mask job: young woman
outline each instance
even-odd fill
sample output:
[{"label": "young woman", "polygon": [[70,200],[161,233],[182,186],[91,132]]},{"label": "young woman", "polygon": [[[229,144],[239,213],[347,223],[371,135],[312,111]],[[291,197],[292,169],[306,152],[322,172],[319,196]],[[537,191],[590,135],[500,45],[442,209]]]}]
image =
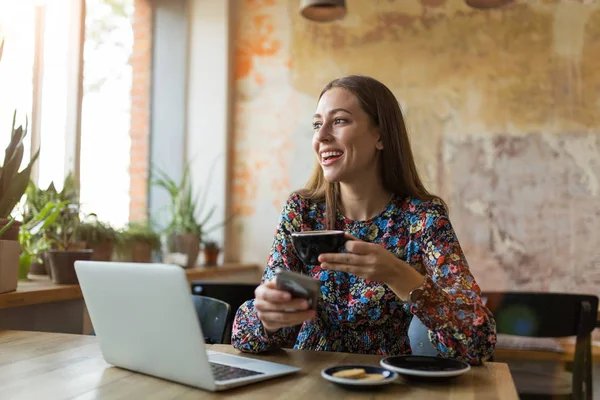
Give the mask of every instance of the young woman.
[{"label": "young woman", "polygon": [[[292,346],[297,349],[379,354],[386,355],[411,354],[407,331],[411,320],[416,315],[429,329],[431,342],[442,356],[479,364],[492,354],[496,340],[495,321],[481,301],[479,288],[472,275],[450,222],[445,204],[427,191],[418,176],[399,103],[390,90],[377,80],[364,76],[348,76],[330,82],[322,91],[313,120],[314,132],[313,145],[318,161],[317,167],[306,188],[291,195],[283,209],[261,284],[255,291],[255,298],[242,305],[236,313],[231,343],[240,351],[257,352]],[[291,232],[324,229],[343,230],[354,239],[346,242],[344,253],[321,254],[320,265],[304,265],[295,254],[291,239]],[[305,300],[291,299],[289,293],[277,290],[272,279],[277,267],[307,274],[321,280],[321,298],[316,311],[309,311]]]}]

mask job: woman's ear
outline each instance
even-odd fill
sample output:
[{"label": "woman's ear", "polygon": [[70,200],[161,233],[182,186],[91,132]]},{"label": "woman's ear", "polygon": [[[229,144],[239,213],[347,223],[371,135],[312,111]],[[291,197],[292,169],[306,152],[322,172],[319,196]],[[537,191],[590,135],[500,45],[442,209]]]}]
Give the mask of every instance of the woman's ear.
[{"label": "woman's ear", "polygon": [[380,139],[376,144],[376,149],[381,150],[383,150],[384,147],[382,142]]}]

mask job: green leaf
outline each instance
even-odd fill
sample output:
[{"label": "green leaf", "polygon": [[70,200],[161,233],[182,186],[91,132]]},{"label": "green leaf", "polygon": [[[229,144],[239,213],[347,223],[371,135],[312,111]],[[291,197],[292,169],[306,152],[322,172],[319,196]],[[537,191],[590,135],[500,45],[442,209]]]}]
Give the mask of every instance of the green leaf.
[{"label": "green leaf", "polygon": [[24,170],[19,173],[17,173],[11,181],[11,183],[6,192],[2,193],[2,197],[0,199],[0,218],[7,218],[10,214],[23,195],[27,187],[30,178],[30,174],[32,166],[31,162]]}]

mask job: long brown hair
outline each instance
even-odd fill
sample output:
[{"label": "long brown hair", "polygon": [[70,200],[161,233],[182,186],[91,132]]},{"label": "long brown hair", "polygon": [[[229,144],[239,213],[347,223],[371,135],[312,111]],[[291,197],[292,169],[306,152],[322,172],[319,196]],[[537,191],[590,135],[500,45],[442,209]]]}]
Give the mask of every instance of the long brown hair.
[{"label": "long brown hair", "polygon": [[[373,78],[360,75],[350,75],[329,82],[324,88],[319,96],[319,100],[328,89],[341,88],[348,90],[356,96],[363,110],[369,116],[371,121],[379,130],[383,146],[381,151],[380,164],[384,188],[388,191],[404,198],[408,196],[423,200],[431,200],[437,197],[428,192],[424,186],[418,174],[411,148],[409,139],[399,103],[391,91],[382,83]],[[305,188],[298,193],[303,197],[318,202],[326,201],[326,221],[327,229],[335,229],[336,213],[340,199],[340,186],[338,182],[330,182],[325,179],[321,166],[317,164]]]}]

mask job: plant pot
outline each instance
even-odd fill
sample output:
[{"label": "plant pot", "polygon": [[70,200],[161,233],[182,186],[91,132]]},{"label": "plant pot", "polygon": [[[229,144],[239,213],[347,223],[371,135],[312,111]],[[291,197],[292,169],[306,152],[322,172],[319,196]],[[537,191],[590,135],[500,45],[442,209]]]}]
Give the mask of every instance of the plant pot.
[{"label": "plant pot", "polygon": [[94,261],[111,261],[112,259],[115,246],[115,242],[112,240],[106,240],[92,245],[88,245],[89,249],[93,250],[93,254],[91,259]]},{"label": "plant pot", "polygon": [[79,284],[74,265],[75,261],[82,260],[91,260],[94,251],[90,249],[84,249],[82,250],[69,250],[65,251],[61,250],[48,250],[48,257],[52,281],[57,284]]},{"label": "plant pot", "polygon": [[131,261],[141,263],[148,263],[152,262],[152,247],[149,243],[140,241],[133,241],[130,246],[131,254]]},{"label": "plant pot", "polygon": [[34,275],[48,275],[46,267],[42,261],[42,263],[36,262],[38,261],[33,261],[31,264],[29,271],[29,274]]},{"label": "plant pot", "polygon": [[19,263],[21,248],[18,241],[8,240],[0,240],[0,293],[15,291],[18,283]]},{"label": "plant pot", "polygon": [[186,255],[187,260],[186,265],[181,265],[185,268],[191,268],[196,266],[198,257],[200,250],[200,236],[196,234],[190,233],[178,233],[172,235],[171,240],[172,253],[180,253]]},{"label": "plant pot", "polygon": [[[2,237],[0,237],[1,240],[12,241],[17,241],[18,239],[19,229],[22,224],[21,222],[17,221],[15,221],[9,229],[4,233]],[[5,218],[0,218],[0,230],[10,222],[10,220]]]},{"label": "plant pot", "polygon": [[213,266],[217,265],[217,263],[218,257],[220,253],[220,249],[205,249],[207,248],[203,249],[204,259],[204,265],[209,266]]},{"label": "plant pot", "polygon": [[74,242],[70,244],[69,243],[68,251],[71,251],[84,250],[88,249],[87,244],[85,241],[77,241],[79,242]]}]

